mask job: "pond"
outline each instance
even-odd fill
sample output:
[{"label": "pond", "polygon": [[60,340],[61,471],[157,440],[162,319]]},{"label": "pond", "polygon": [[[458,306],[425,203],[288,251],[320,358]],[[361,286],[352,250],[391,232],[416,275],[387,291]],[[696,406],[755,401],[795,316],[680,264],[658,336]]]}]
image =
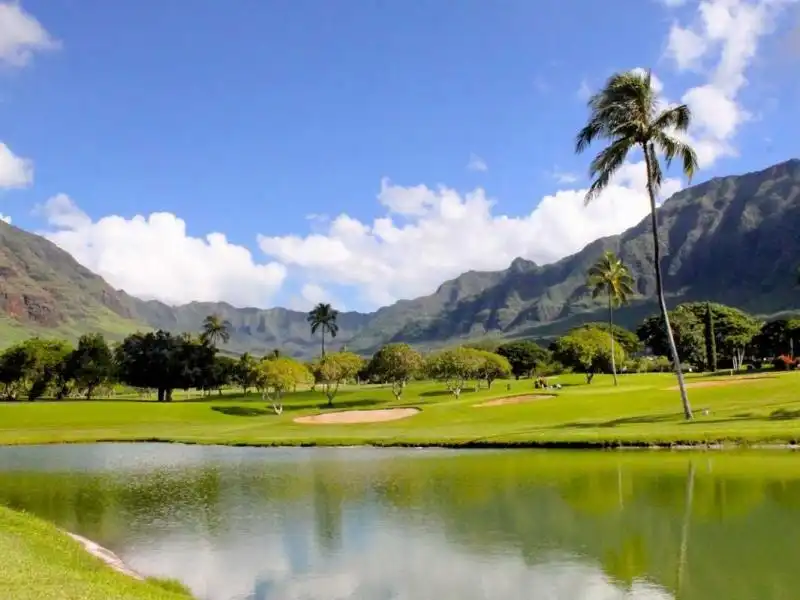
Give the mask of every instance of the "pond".
[{"label": "pond", "polygon": [[704,453],[397,450],[364,448],[268,449],[145,444],[100,444],[0,448],[0,503],[27,510],[111,548],[134,569],[144,574],[179,578],[203,600],[548,600],[677,599],[776,600],[796,598],[800,583],[796,545],[800,537],[800,457],[790,453]]}]

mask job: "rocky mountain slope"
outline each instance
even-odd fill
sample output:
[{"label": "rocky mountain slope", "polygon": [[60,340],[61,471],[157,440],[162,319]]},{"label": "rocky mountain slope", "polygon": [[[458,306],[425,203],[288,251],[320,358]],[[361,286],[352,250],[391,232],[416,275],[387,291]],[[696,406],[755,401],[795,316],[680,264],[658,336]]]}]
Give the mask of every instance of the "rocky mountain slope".
[{"label": "rocky mountain slope", "polygon": [[[672,304],[688,300],[707,299],[730,304],[763,315],[800,308],[800,290],[794,287],[794,274],[800,259],[800,160],[791,160],[754,173],[713,179],[675,194],[658,211],[663,246],[665,283]],[[429,347],[485,335],[549,337],[581,322],[603,319],[602,306],[591,299],[585,286],[585,272],[604,250],[615,250],[634,272],[639,299],[618,313],[621,323],[634,324],[656,309],[652,299],[655,289],[649,218],[620,235],[594,241],[578,253],[546,266],[518,258],[503,272],[469,272],[447,282],[429,296],[402,301],[369,314],[352,312],[340,314],[340,332],[333,345],[368,353],[387,341],[404,341]],[[175,308],[156,301],[142,301],[114,289],[45,239],[0,222],[0,316],[0,334],[26,335],[31,331],[73,336],[82,331],[104,331],[116,338],[126,332],[147,327],[181,331],[198,331],[205,315],[218,312],[234,326],[230,351],[263,353],[277,347],[301,357],[315,353],[319,341],[310,335],[305,313],[283,309],[236,308],[226,303],[192,303]]]},{"label": "rocky mountain slope", "polygon": [[0,345],[34,334],[74,337],[82,332],[99,331],[116,338],[138,328],[145,328],[146,324],[138,322],[128,296],[116,291],[100,277],[82,266],[68,254],[44,238],[12,226],[0,221]]},{"label": "rocky mountain slope", "polygon": [[[662,244],[664,283],[672,305],[685,301],[707,299],[733,305],[758,314],[771,314],[800,307],[800,290],[795,287],[796,268],[800,262],[800,160],[791,160],[754,173],[713,179],[675,194],[657,211]],[[462,277],[474,278],[477,274],[467,274],[442,286],[434,296],[415,300],[404,306],[404,312],[416,316],[410,319],[383,319],[392,324],[381,332],[393,339],[421,343],[487,334],[548,336],[578,323],[602,318],[600,305],[591,299],[585,286],[586,271],[605,250],[614,250],[632,270],[641,299],[619,312],[620,321],[632,324],[654,310],[653,297],[656,291],[650,217],[622,234],[597,240],[576,254],[545,266],[517,258],[508,269],[487,279],[485,288],[446,303],[447,290],[458,289]],[[354,346],[371,345],[374,336],[371,326],[352,341]],[[437,314],[420,310],[437,302],[443,307]],[[399,309],[390,306],[382,311],[393,313]]]}]

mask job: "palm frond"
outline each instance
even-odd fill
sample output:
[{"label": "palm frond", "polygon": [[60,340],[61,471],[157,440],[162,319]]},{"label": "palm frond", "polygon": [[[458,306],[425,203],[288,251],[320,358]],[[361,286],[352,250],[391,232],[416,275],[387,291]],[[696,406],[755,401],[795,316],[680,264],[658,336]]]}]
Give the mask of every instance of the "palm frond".
[{"label": "palm frond", "polygon": [[589,270],[587,284],[592,290],[592,296],[607,295],[612,304],[616,306],[627,303],[630,297],[635,294],[633,287],[633,279],[626,265],[612,251],[606,251]]},{"label": "palm frond", "polygon": [[697,168],[697,157],[693,148],[681,140],[662,131],[654,132],[653,142],[664,155],[667,167],[669,167],[675,158],[680,158],[682,165],[682,171],[690,182]]},{"label": "palm frond", "polygon": [[608,185],[615,172],[623,165],[627,155],[634,143],[631,138],[625,137],[617,140],[598,154],[592,162],[590,166],[590,174],[594,180],[586,194],[583,202],[587,204],[597,197]]},{"label": "palm frond", "polygon": [[652,126],[655,130],[666,131],[673,129],[680,132],[684,132],[688,130],[692,117],[691,109],[686,104],[677,106],[666,109],[659,114],[653,122]]}]

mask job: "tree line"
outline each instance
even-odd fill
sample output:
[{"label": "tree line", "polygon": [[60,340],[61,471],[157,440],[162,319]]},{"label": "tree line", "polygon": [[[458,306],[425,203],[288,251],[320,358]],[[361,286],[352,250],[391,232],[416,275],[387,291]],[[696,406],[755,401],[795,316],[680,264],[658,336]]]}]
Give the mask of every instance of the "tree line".
[{"label": "tree line", "polygon": [[[64,341],[31,338],[0,353],[0,397],[7,400],[109,396],[115,384],[154,393],[158,401],[169,402],[175,389],[198,389],[207,394],[237,385],[245,394],[255,389],[281,413],[283,395],[304,385],[322,393],[331,406],[341,386],[347,383],[372,383],[389,385],[396,399],[400,399],[407,384],[414,379],[437,379],[456,397],[472,382],[473,387],[483,384],[490,388],[497,379],[550,376],[568,371],[584,373],[589,384],[598,373],[671,371],[668,336],[661,315],[649,316],[633,333],[612,322],[581,324],[545,347],[529,339],[500,343],[490,340],[424,354],[405,343],[393,343],[380,348],[369,360],[347,351],[328,352],[305,363],[275,352],[261,358],[245,353],[237,359],[218,353],[217,343],[229,341],[230,324],[211,314],[199,334],[174,334],[164,331],[131,334],[120,343],[110,346],[101,334],[82,335],[74,348]],[[746,363],[757,369],[767,359],[777,368],[797,368],[793,353],[795,343],[800,343],[800,319],[780,319],[764,323],[741,310],[717,303],[685,303],[668,312],[674,339],[686,366],[711,372],[721,368],[742,369]],[[328,334],[335,330],[336,311],[326,308]]]}]

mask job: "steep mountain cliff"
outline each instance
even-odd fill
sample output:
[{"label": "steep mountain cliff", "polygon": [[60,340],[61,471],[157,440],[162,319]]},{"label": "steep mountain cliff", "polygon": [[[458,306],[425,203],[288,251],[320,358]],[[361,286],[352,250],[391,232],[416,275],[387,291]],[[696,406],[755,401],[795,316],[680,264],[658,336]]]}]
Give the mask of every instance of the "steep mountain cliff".
[{"label": "steep mountain cliff", "polygon": [[[650,218],[619,235],[596,240],[577,253],[550,265],[539,265],[518,257],[504,272],[469,272],[442,284],[432,295],[403,301],[369,314],[350,312],[339,315],[340,332],[332,345],[366,353],[389,341],[405,341],[427,347],[487,335],[549,337],[582,322],[603,318],[601,303],[592,300],[585,285],[586,271],[604,250],[616,251],[634,273],[639,299],[617,312],[620,323],[634,324],[656,309],[653,300],[655,289]],[[658,211],[666,289],[671,304],[689,300],[710,299],[764,315],[800,308],[800,290],[794,286],[796,269],[800,259],[800,160],[791,160],[754,173],[713,179],[673,195]],[[314,355],[320,342],[310,334],[305,313],[284,309],[236,308],[228,304],[195,302],[175,308],[156,301],[142,301],[114,289],[47,240],[0,222],[0,344],[33,333],[74,337],[84,331],[103,331],[115,338],[134,330],[150,327],[179,331],[199,331],[204,317],[215,312],[231,322],[233,330],[229,351],[264,353],[276,348],[298,356]]]}]

